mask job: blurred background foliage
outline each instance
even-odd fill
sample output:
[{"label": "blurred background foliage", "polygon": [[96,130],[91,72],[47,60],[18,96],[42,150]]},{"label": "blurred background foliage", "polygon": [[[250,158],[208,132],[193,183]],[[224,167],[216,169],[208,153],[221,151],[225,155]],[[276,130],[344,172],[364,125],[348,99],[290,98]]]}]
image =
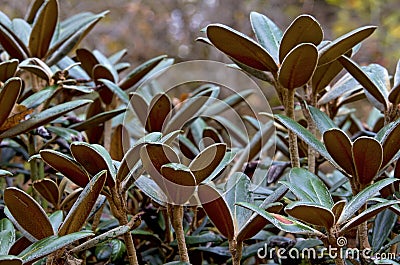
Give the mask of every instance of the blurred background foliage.
[{"label": "blurred background foliage", "polygon": [[[266,15],[284,30],[289,22],[302,13],[308,13],[314,16],[323,26],[326,39],[333,39],[357,27],[370,24],[378,25],[379,29],[364,44],[363,48],[356,59],[360,64],[367,63],[378,63],[387,67],[390,73],[394,72],[396,63],[400,55],[400,49],[397,42],[400,37],[400,2],[395,0],[244,0],[116,0],[90,1],[92,0],[62,0],[61,5],[61,17],[65,18],[82,10],[97,12],[108,10],[112,11],[91,33],[81,46],[90,49],[97,49],[106,54],[111,54],[124,48],[128,49],[128,57],[125,59],[134,65],[161,54],[166,54],[176,58],[176,62],[197,59],[229,60],[216,50],[194,41],[200,34],[200,30],[208,24],[216,22],[228,25],[246,34],[250,34],[249,11],[257,11]],[[0,9],[11,17],[23,17],[29,5],[30,0],[1,0]]]}]

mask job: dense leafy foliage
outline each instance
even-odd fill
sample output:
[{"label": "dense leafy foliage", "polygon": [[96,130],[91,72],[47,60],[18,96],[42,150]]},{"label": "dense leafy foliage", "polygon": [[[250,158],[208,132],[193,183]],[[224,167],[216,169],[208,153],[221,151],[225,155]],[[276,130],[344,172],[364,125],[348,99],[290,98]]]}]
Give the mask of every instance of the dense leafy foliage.
[{"label": "dense leafy foliage", "polygon": [[[99,51],[79,48],[79,43],[106,14],[81,13],[59,22],[59,2],[35,0],[25,19],[11,18],[0,12],[0,85],[0,173],[1,177],[0,264],[126,264],[258,264],[266,262],[301,264],[305,263],[368,264],[386,255],[392,264],[398,264],[398,256],[388,255],[399,252],[398,217],[399,213],[400,143],[400,65],[392,79],[387,70],[379,64],[359,66],[352,57],[360,48],[361,43],[377,29],[373,25],[355,29],[334,40],[325,40],[322,25],[311,15],[299,15],[284,32],[266,16],[252,11],[250,18],[255,40],[225,25],[209,24],[198,40],[213,46],[231,58],[234,64],[229,66],[269,83],[274,87],[282,106],[281,113],[253,113],[251,107],[240,113],[255,91],[245,90],[226,95],[223,88],[211,82],[194,82],[177,90],[166,91],[154,78],[174,63],[164,54],[133,68],[123,60],[126,50],[107,56]],[[319,253],[318,258],[304,256],[284,261],[274,248],[302,250],[311,249]],[[371,250],[371,256],[348,257],[324,255],[324,248]],[[356,103],[362,100],[371,104],[367,119],[358,115]],[[237,126],[226,109],[236,109],[244,126]],[[268,140],[275,132],[276,146]],[[264,248],[270,255],[259,255]]]}]

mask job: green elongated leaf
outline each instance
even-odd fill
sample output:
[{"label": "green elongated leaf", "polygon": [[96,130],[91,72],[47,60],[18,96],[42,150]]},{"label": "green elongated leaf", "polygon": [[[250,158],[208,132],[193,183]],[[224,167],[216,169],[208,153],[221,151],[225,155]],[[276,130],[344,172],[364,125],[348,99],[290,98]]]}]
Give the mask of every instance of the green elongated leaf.
[{"label": "green elongated leaf", "polygon": [[81,48],[76,50],[77,59],[81,62],[81,66],[89,76],[93,78],[93,69],[99,62],[92,52],[86,49]]},{"label": "green elongated leaf", "polygon": [[51,224],[45,212],[41,207],[34,199],[24,192],[14,187],[9,187],[4,192],[4,201],[10,212],[17,223],[18,226],[21,227],[33,237],[38,240],[45,238],[54,234]]},{"label": "green elongated leaf", "polygon": [[364,88],[367,92],[371,94],[373,98],[381,104],[382,105],[375,105],[378,109],[383,110],[387,109],[388,108],[387,103],[387,99],[383,93],[379,88],[375,82],[379,82],[377,81],[372,81],[374,80],[374,76],[372,76],[372,78],[365,73],[357,64],[350,59],[344,56],[342,56],[338,58],[339,61],[346,69]]},{"label": "green elongated leaf", "polygon": [[110,56],[109,55],[108,59],[110,62],[111,63],[115,65],[116,64],[120,62],[124,56],[126,56],[128,53],[127,49],[123,49],[119,51],[118,51]]},{"label": "green elongated leaf", "polygon": [[[108,12],[107,11],[94,15],[90,13],[84,13],[85,17],[80,14],[71,17],[63,23],[61,23],[62,33],[58,39],[52,45],[48,52],[50,56],[47,60],[47,64],[50,66],[58,62],[70,52],[76,48],[81,41],[92,29]],[[80,15],[82,19],[77,19]]]},{"label": "green elongated leaf", "polygon": [[35,108],[41,104],[45,101],[52,97],[58,86],[49,86],[35,93],[23,100],[20,104],[28,108]]},{"label": "green elongated leaf", "polygon": [[[222,242],[223,240],[221,236],[217,234],[210,232],[206,232],[199,235],[185,236],[185,243],[188,245],[195,245],[207,243],[211,242],[218,243]],[[170,244],[176,246],[177,245],[176,241],[174,241]]]},{"label": "green elongated leaf", "polygon": [[162,55],[157,57],[156,57],[149,60],[140,65],[135,68],[129,73],[118,83],[119,87],[123,90],[126,90],[134,86],[137,87],[138,82],[142,80],[146,75],[150,73],[150,71],[154,69],[157,65],[167,57],[166,55]]},{"label": "green elongated leaf", "polygon": [[178,139],[179,145],[179,149],[185,157],[190,158],[188,159],[193,159],[199,154],[199,150],[197,147],[190,139],[183,135],[179,135]]},{"label": "green elongated leaf", "polygon": [[[36,74],[43,79],[49,81],[50,81],[53,74],[53,72],[50,67],[46,64],[40,59],[36,58],[30,58],[21,62],[19,65],[20,69],[22,67],[31,67],[29,66],[40,68],[41,73]],[[35,71],[32,72],[35,73]]]},{"label": "green elongated leaf", "polygon": [[377,26],[364,26],[347,33],[336,39],[319,51],[319,56],[318,65],[323,65],[331,62],[343,55],[372,34],[376,30]]},{"label": "green elongated leaf", "polygon": [[246,65],[259,70],[275,73],[279,70],[273,58],[264,48],[252,39],[237,31],[231,28],[221,24],[209,24],[206,30],[208,39],[210,40],[215,47],[234,59]]},{"label": "green elongated leaf", "polygon": [[[253,214],[241,228],[237,236],[237,238],[238,242],[242,242],[253,237],[263,229],[269,222],[268,220],[257,214]],[[272,202],[272,206],[267,208],[268,211],[273,213],[277,213],[283,208],[283,204],[277,203],[275,206]]]},{"label": "green elongated leaf", "polygon": [[387,209],[377,214],[374,222],[374,226],[372,236],[371,244],[373,248],[373,252],[376,253],[379,251],[389,236],[397,220],[397,214],[390,210],[391,209]]},{"label": "green elongated leaf", "polygon": [[366,93],[364,91],[360,91],[355,93],[340,99],[338,102],[337,107],[339,108],[347,104],[361,100],[366,98]]},{"label": "green elongated leaf", "polygon": [[388,126],[384,132],[381,142],[383,149],[383,154],[382,167],[380,168],[385,168],[391,161],[399,151],[398,143],[400,142],[400,119],[397,119],[397,120]]},{"label": "green elongated leaf", "polygon": [[315,175],[307,170],[302,168],[292,168],[288,177],[290,182],[283,182],[294,194],[297,197],[304,202],[311,202],[329,209],[333,206],[333,201],[329,191],[325,184]]},{"label": "green elongated leaf", "polygon": [[388,90],[389,92],[391,86],[390,83],[390,78],[387,69],[382,66],[378,64],[370,64],[367,66],[362,66],[361,68],[367,75],[376,86],[379,90],[385,99],[386,103],[388,99]]},{"label": "green elongated leaf", "polygon": [[76,184],[81,187],[85,187],[89,181],[89,176],[86,171],[82,167],[82,166],[77,163],[65,154],[52,150],[42,150],[38,153],[40,153],[41,158],[50,166],[62,174]]},{"label": "green elongated leaf", "polygon": [[19,40],[17,36],[9,29],[0,24],[0,43],[1,45],[10,56],[12,58],[13,58],[17,59],[21,61],[27,58],[29,53],[26,48],[23,44],[21,40]]},{"label": "green elongated leaf", "polygon": [[158,132],[154,132],[146,135],[137,141],[134,146],[129,149],[125,154],[122,160],[119,168],[117,172],[116,179],[117,179],[121,182],[127,177],[129,173],[135,166],[139,160],[140,158],[140,150],[142,146],[148,143],[155,142],[159,141],[161,139],[162,135],[162,134]]},{"label": "green elongated leaf", "polygon": [[208,147],[214,144],[221,143],[223,142],[222,137],[217,131],[217,130],[212,127],[208,127],[204,129],[203,132],[202,139],[203,137],[204,148]]},{"label": "green elongated leaf", "polygon": [[[71,250],[72,253],[76,253],[93,247],[99,244],[122,235],[130,231],[132,229],[127,225],[122,225],[120,226],[119,226],[90,239],[76,247]],[[152,233],[149,234],[153,235]]]},{"label": "green elongated leaf", "polygon": [[0,92],[0,103],[1,107],[0,116],[0,126],[4,123],[10,114],[21,92],[22,88],[22,81],[19,77],[15,77],[7,80]]},{"label": "green elongated leaf", "polygon": [[315,136],[297,122],[283,115],[277,114],[273,116],[286,127],[296,133],[296,135],[324,157],[334,165],[338,165],[336,163],[328,152],[325,147],[319,140],[315,138]]},{"label": "green elongated leaf", "polygon": [[75,142],[70,145],[71,152],[74,157],[91,175],[95,175],[102,170],[107,170],[108,174],[107,175],[106,186],[113,187],[115,184],[115,177],[116,173],[113,164],[112,160],[108,152],[103,146],[96,144],[89,144],[85,142]]},{"label": "green elongated leaf", "polygon": [[90,213],[88,218],[86,219],[92,219],[95,215],[97,213],[100,211],[106,202],[107,198],[105,195],[100,194],[97,199]]},{"label": "green elongated leaf", "polygon": [[31,56],[35,57],[42,58],[46,55],[50,45],[53,35],[55,31],[58,20],[58,4],[57,0],[48,0],[41,7],[36,16],[32,28],[32,30],[29,41],[29,48]]},{"label": "green elongated leaf", "polygon": [[181,164],[175,163],[169,163],[161,167],[161,173],[164,178],[163,180],[164,186],[160,188],[162,188],[167,196],[170,204],[182,205],[188,201],[193,194],[195,190],[196,186],[196,181],[192,173],[189,168]]},{"label": "green elongated leaf", "polygon": [[84,12],[78,13],[68,17],[64,20],[60,22],[60,33],[56,36],[57,38],[53,42],[57,42],[63,39],[63,38],[66,39],[71,36],[75,32],[89,24],[99,16],[103,16],[108,13],[108,11],[104,11],[104,12],[97,14],[95,14],[91,12]]},{"label": "green elongated leaf", "polygon": [[256,157],[264,147],[266,143],[266,139],[270,138],[275,131],[273,125],[273,121],[269,121],[264,124],[260,124],[259,123],[260,127],[257,132],[252,138],[248,144],[247,142],[245,148],[241,152],[239,157],[234,166],[232,167],[230,172],[240,171],[243,164],[248,163],[259,158]]},{"label": "green elongated leaf", "polygon": [[0,134],[0,139],[3,138],[12,137],[29,131],[33,129],[41,126],[73,110],[83,106],[93,101],[90,100],[76,100],[74,101],[68,102],[54,106],[39,113],[34,115],[29,119],[20,123],[8,130]]},{"label": "green elongated leaf", "polygon": [[249,219],[253,213],[253,212],[246,209],[242,207],[237,206],[236,203],[240,202],[244,202],[251,203],[252,201],[250,191],[251,182],[249,178],[245,173],[237,172],[230,176],[226,183],[225,188],[226,192],[224,198],[227,204],[230,208],[230,210],[237,225],[239,231],[243,226]]},{"label": "green elongated leaf", "polygon": [[11,27],[12,22],[8,16],[6,14],[1,11],[0,12],[0,23],[7,27]]},{"label": "green elongated leaf", "polygon": [[[103,247],[103,251],[106,250],[102,254],[101,256],[99,252],[97,247],[95,251],[97,259],[109,259],[114,262],[119,260],[124,256],[122,255],[126,252],[126,248],[124,243],[120,240],[116,239],[113,239],[108,242],[98,247]],[[108,254],[107,248],[108,249],[110,250]]]},{"label": "green elongated leaf", "polygon": [[195,145],[199,145],[202,140],[202,133],[205,129],[207,126],[207,124],[203,117],[200,117],[196,119],[189,125],[190,131],[190,135],[188,135],[188,137],[191,136],[192,140],[190,138],[189,142],[190,140],[195,146],[197,150],[199,148]]},{"label": "green elongated leaf", "polygon": [[209,177],[214,171],[221,162],[225,156],[226,150],[226,144],[221,143],[217,143],[208,147],[198,154],[192,161],[189,166],[190,170],[192,171],[198,185],[199,184]]},{"label": "green elongated leaf", "polygon": [[46,81],[47,84],[49,84],[51,80],[51,71],[50,74],[43,69],[42,67],[35,65],[27,65],[29,64],[24,65],[23,66],[21,62],[20,67],[20,68],[32,73],[38,77]]},{"label": "green elongated leaf", "polygon": [[388,185],[389,185],[397,181],[399,181],[399,179],[390,178],[386,178],[376,182],[363,190],[356,195],[347,203],[342,212],[342,213],[337,221],[337,224],[342,224],[347,221],[370,199],[380,190]]},{"label": "green elongated leaf", "polygon": [[130,100],[131,100],[130,105],[133,109],[136,114],[142,125],[145,125],[148,117],[148,109],[149,107],[146,101],[140,94],[136,93],[131,93],[130,96],[131,96]]},{"label": "green elongated leaf", "polygon": [[13,225],[11,221],[6,218],[4,218],[0,220],[0,231],[10,231],[14,233],[15,233],[15,230]]},{"label": "green elongated leaf", "polygon": [[202,246],[198,247],[192,248],[194,250],[206,253],[208,256],[209,254],[207,253],[221,257],[223,257],[227,258],[231,257],[231,254],[229,250],[228,246],[217,246],[213,247],[207,246]]},{"label": "green elongated leaf", "polygon": [[398,86],[393,87],[390,92],[388,96],[389,101],[394,105],[396,105],[400,104],[400,85],[396,85]]},{"label": "green elongated leaf", "polygon": [[326,104],[333,100],[334,100],[345,94],[349,94],[357,90],[358,89],[362,89],[362,86],[348,73],[346,73],[343,77],[338,80],[323,96],[319,99],[318,104],[323,105],[321,104]]},{"label": "green elongated leaf", "polygon": [[[15,242],[12,246],[9,252],[9,255],[17,255],[32,244],[32,243],[28,238],[23,235],[19,238],[19,239],[15,241]],[[24,233],[25,232],[21,233],[24,234]]]},{"label": "green elongated leaf", "polygon": [[219,193],[219,192],[210,186],[206,185],[200,185],[198,188],[198,196],[203,208],[210,219],[222,235],[230,240],[234,238],[235,234],[235,227],[233,217],[231,212],[226,202],[223,198]]},{"label": "green elongated leaf", "polygon": [[222,171],[226,169],[236,156],[236,152],[226,152],[222,160],[218,166],[215,169],[208,177],[208,178],[203,181],[203,183],[207,183],[214,180]]},{"label": "green elongated leaf", "polygon": [[96,246],[95,251],[95,256],[97,260],[111,260],[112,250],[112,241],[110,241]]},{"label": "green elongated leaf", "polygon": [[[210,40],[206,37],[198,37],[197,36],[196,41],[199,42],[210,45],[211,46],[213,46]],[[201,32],[205,32],[205,28],[204,30],[201,30]]]},{"label": "green elongated leaf", "polygon": [[49,219],[52,225],[54,233],[56,234],[64,220],[64,215],[62,210],[58,210],[54,212],[49,216]]},{"label": "green elongated leaf", "polygon": [[11,221],[6,218],[3,218],[0,222],[0,258],[2,255],[6,255],[8,254],[11,247],[14,243],[16,238],[15,237],[15,230],[13,226]]},{"label": "green elongated leaf", "polygon": [[[19,232],[21,232],[22,236],[22,237],[17,240],[16,241],[12,246],[9,252],[9,254],[13,255],[17,254],[22,251],[22,250],[33,242],[37,241],[38,240],[34,237],[20,225],[17,221],[13,216],[9,210],[8,207],[4,207],[4,214],[14,225]],[[24,241],[20,244],[24,246],[20,247],[19,240]],[[18,252],[14,251],[17,250]]]},{"label": "green elongated leaf", "polygon": [[60,208],[68,210],[71,209],[72,206],[82,191],[84,189],[80,187],[76,189],[75,189],[71,192],[63,199],[61,205],[60,203]]},{"label": "green elongated leaf", "polygon": [[322,226],[329,230],[335,223],[335,215],[330,209],[315,203],[305,202],[294,202],[285,207],[285,212],[293,217],[302,221],[313,225]]},{"label": "green elongated leaf", "polygon": [[111,137],[110,151],[110,155],[113,160],[120,161],[123,159],[125,151],[130,147],[130,144],[129,133],[125,126],[123,124],[119,124],[114,130]]},{"label": "green elongated leaf", "polygon": [[164,206],[166,206],[168,201],[167,197],[161,189],[159,185],[152,179],[142,175],[133,183],[144,193],[158,204]]},{"label": "green elongated leaf", "polygon": [[356,227],[362,223],[370,219],[386,209],[391,206],[399,203],[398,201],[390,200],[392,201],[388,201],[380,203],[379,203],[370,207],[366,210],[359,214],[355,217],[349,220],[345,225],[340,228],[340,232],[348,231]]},{"label": "green elongated leaf", "polygon": [[271,73],[269,72],[262,71],[249,66],[231,57],[231,59],[234,63],[235,64],[230,64],[229,66],[235,69],[239,69],[261,80],[271,83],[273,83],[273,77]]},{"label": "green elongated leaf", "polygon": [[211,99],[216,97],[219,92],[219,87],[212,87],[192,97],[179,104],[183,104],[180,109],[176,112],[163,129],[163,133],[167,134],[173,131],[179,130],[188,122],[194,118],[192,117],[197,117],[208,107],[208,103],[212,100]]},{"label": "green elongated leaf", "polygon": [[173,107],[169,97],[165,94],[159,94],[154,97],[149,105],[148,112],[146,119],[145,127],[148,132],[157,132],[155,131],[161,132],[168,122],[171,111]]},{"label": "green elongated leaf", "polygon": [[94,49],[93,54],[98,59],[99,63],[100,64],[107,68],[109,70],[113,77],[112,80],[116,82],[117,83],[119,79],[118,73],[117,72],[113,64],[109,61],[107,57],[99,51]]},{"label": "green elongated leaf", "polygon": [[261,208],[249,203],[241,203],[243,202],[237,204],[249,209],[255,212],[271,223],[279,229],[289,233],[310,235],[312,234],[322,236],[323,234],[317,230],[314,229],[298,221],[293,218],[274,213],[270,213]]},{"label": "green elongated leaf", "polygon": [[90,230],[90,232],[84,231],[80,231],[82,232],[77,232],[73,233],[63,236],[51,236],[34,243],[17,256],[22,259],[24,263],[29,263],[27,262],[33,261],[46,256],[75,242],[81,239],[94,235]]},{"label": "green elongated leaf", "polygon": [[316,108],[312,106],[308,106],[308,109],[317,127],[321,134],[323,134],[330,129],[335,128],[337,128],[337,125],[330,119],[328,115],[317,108]]},{"label": "green elongated leaf", "polygon": [[[100,85],[99,79],[106,79],[111,81],[114,82],[115,80],[113,75],[109,68],[103,65],[99,64],[97,64],[93,69],[93,78],[98,86],[99,85]],[[99,93],[102,100],[106,105],[111,104],[113,96],[113,92],[106,86],[105,86],[100,89]]]},{"label": "green elongated leaf", "polygon": [[242,146],[243,146],[247,145],[249,140],[247,132],[240,126],[235,126],[237,125],[233,124],[231,120],[221,115],[219,115],[212,117],[213,118],[207,117],[214,121],[228,133],[228,135],[236,141]]},{"label": "green elongated leaf", "polygon": [[173,261],[171,262],[166,263],[163,265],[189,265],[191,264],[187,262],[177,261]]},{"label": "green elongated leaf", "polygon": [[169,145],[171,146],[176,138],[184,132],[181,130],[177,130],[163,135],[159,142],[163,144]]},{"label": "green elongated leaf", "polygon": [[[169,146],[175,138],[179,135],[180,131],[175,131],[166,135],[162,136],[162,138],[158,140],[158,135],[162,135],[157,132],[149,134],[139,140],[136,144],[143,143],[147,144],[146,150],[151,156],[155,155],[154,159],[152,156],[152,161],[156,167],[157,170],[160,171],[161,166],[168,163],[181,163],[178,156],[173,149]],[[151,139],[150,137],[151,134]]]},{"label": "green elongated leaf", "polygon": [[0,255],[0,265],[22,265],[22,259],[19,258],[15,256],[11,255]]},{"label": "green elongated leaf", "polygon": [[279,46],[283,35],[282,31],[278,28],[276,24],[266,16],[262,14],[255,12],[250,12],[250,18],[252,29],[256,36],[257,40],[260,44],[262,46],[267,50],[274,60],[276,62],[278,62]]},{"label": "green elongated leaf", "polygon": [[329,153],[340,167],[343,168],[346,173],[353,176],[355,172],[352,155],[352,144],[350,140],[346,134],[342,130],[333,128],[327,131],[323,135],[323,137],[326,148]]},{"label": "green elongated leaf", "polygon": [[47,84],[49,84],[51,79],[51,75],[48,74],[44,69],[39,66],[35,65],[20,65],[20,68],[25,70],[29,72],[46,81]]},{"label": "green elongated leaf", "polygon": [[60,236],[67,235],[81,230],[93,207],[102,190],[106,180],[107,176],[107,171],[103,170],[93,177],[81,193],[68,213],[63,223],[59,229],[58,234]]},{"label": "green elongated leaf", "polygon": [[24,20],[20,18],[15,18],[12,20],[12,24],[10,28],[11,28],[13,33],[17,36],[21,44],[21,45],[25,46],[25,49],[27,47],[29,42],[29,38],[31,34],[32,28],[30,24],[29,24]]},{"label": "green elongated leaf", "polygon": [[312,80],[312,84],[313,90],[317,93],[322,92],[332,81],[340,72],[343,68],[342,64],[339,61],[335,60],[327,64],[317,67],[313,75]]},{"label": "green elongated leaf", "polygon": [[14,175],[10,172],[9,171],[0,169],[0,176],[12,176]]},{"label": "green elongated leaf", "polygon": [[116,109],[110,111],[102,112],[96,115],[90,117],[81,122],[72,125],[68,128],[78,131],[85,131],[97,125],[102,124],[107,121],[125,112],[127,110],[123,109]]},{"label": "green elongated leaf", "polygon": [[36,16],[41,6],[44,4],[45,0],[35,0],[31,2],[31,4],[28,9],[29,10],[26,14],[25,19],[28,23],[32,24],[33,23]]},{"label": "green elongated leaf", "polygon": [[334,204],[332,208],[332,212],[334,213],[335,217],[335,219],[338,219],[342,213],[343,210],[346,204],[346,201],[345,200],[342,200],[338,201]]},{"label": "green elongated leaf", "polygon": [[[284,59],[289,53],[293,49],[297,46],[301,44],[310,43],[316,46],[320,44],[323,39],[323,32],[321,27],[318,21],[313,17],[309,15],[301,15],[296,18],[286,30],[284,34],[280,43],[279,50],[279,61],[283,64]],[[316,57],[318,58],[318,54]]]},{"label": "green elongated leaf", "polygon": [[203,114],[206,116],[213,116],[219,114],[220,114],[226,110],[227,110],[236,106],[245,100],[254,93],[254,89],[248,89],[238,92],[234,93],[233,95],[226,98],[221,101],[218,101],[212,104],[205,110]]},{"label": "green elongated leaf", "polygon": [[394,77],[394,83],[393,87],[390,92],[388,98],[391,103],[395,105],[398,105],[400,102],[400,60],[399,60],[396,67],[396,71]]},{"label": "green elongated leaf", "polygon": [[310,80],[316,68],[318,59],[318,53],[317,49],[313,44],[307,43],[303,43],[293,48],[284,58],[278,73],[278,79],[281,85],[286,88],[291,90],[304,85]]},{"label": "green elongated leaf", "polygon": [[397,121],[391,122],[384,126],[379,130],[375,136],[376,141],[377,139],[383,146],[385,140],[388,136],[388,135],[392,134],[392,131],[396,129],[397,125],[398,127],[400,123],[400,119],[395,120]]},{"label": "green elongated leaf", "polygon": [[368,184],[376,177],[381,166],[383,154],[382,146],[378,141],[373,138],[367,137],[360,137],[355,140],[352,147],[353,160],[355,168],[355,172],[357,176],[358,180],[361,184]]},{"label": "green elongated leaf", "polygon": [[12,60],[5,61],[0,63],[0,81],[4,83],[9,79],[13,77],[15,74],[17,70],[18,64],[18,60],[16,59],[10,59]]},{"label": "green elongated leaf", "polygon": [[164,187],[164,178],[161,174],[161,166],[171,163],[180,163],[179,159],[177,155],[172,148],[167,145],[160,143],[149,143],[140,148],[140,157],[142,161],[143,166],[147,172],[162,190]]},{"label": "green elongated leaf", "polygon": [[52,180],[47,178],[39,180],[33,182],[33,186],[40,194],[43,197],[54,206],[57,206],[59,202],[60,198],[59,197],[59,193],[57,184]]},{"label": "green elongated leaf", "polygon": [[399,59],[396,66],[396,70],[394,76],[394,83],[393,87],[396,87],[400,85],[400,61]]},{"label": "green elongated leaf", "polygon": [[389,265],[399,265],[400,263],[397,262],[393,260],[389,259],[379,259],[373,262],[376,264]]},{"label": "green elongated leaf", "polygon": [[106,79],[98,79],[98,81],[103,83],[103,84],[107,86],[107,88],[111,90],[114,94],[118,96],[118,97],[124,104],[128,105],[129,103],[129,98],[128,96],[119,86],[112,82]]}]

